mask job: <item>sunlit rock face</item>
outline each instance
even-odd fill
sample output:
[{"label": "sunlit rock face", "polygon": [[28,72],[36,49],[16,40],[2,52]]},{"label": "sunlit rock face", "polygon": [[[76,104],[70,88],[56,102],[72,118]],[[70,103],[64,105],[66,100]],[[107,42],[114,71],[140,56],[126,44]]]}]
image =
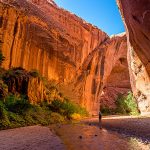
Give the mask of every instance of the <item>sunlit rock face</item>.
[{"label": "sunlit rock face", "polygon": [[[73,14],[65,10],[60,8],[51,0],[1,0],[0,7],[0,40],[2,52],[6,58],[2,66],[6,69],[13,67],[21,67],[29,71],[33,69],[37,69],[41,75],[56,82],[59,88],[68,98],[85,107],[92,113],[97,112],[99,108],[100,97],[104,87],[110,84],[122,84],[118,81],[115,81],[115,70],[112,69],[119,64],[120,70],[126,72],[124,68],[126,63],[126,56],[124,56],[126,41],[125,35],[116,36],[112,38],[108,37],[107,34]],[[119,80],[121,76],[117,75]],[[107,80],[111,73],[111,77]],[[32,80],[32,85],[35,83]]]},{"label": "sunlit rock face", "polygon": [[118,0],[118,5],[120,9],[126,28],[128,40],[128,57],[130,74],[131,82],[133,91],[138,103],[139,107],[139,108],[142,113],[150,111],[150,1],[148,0]]},{"label": "sunlit rock face", "polygon": [[24,1],[20,0],[8,1],[5,0],[4,2],[10,5],[1,4],[0,9],[0,23],[1,21],[0,30],[0,40],[3,44],[2,45],[2,50],[6,58],[7,58],[4,63],[4,68],[16,67],[20,66],[28,70],[34,69],[38,69],[43,76],[56,80],[69,82],[73,78],[76,71],[84,61],[89,54],[91,52],[106,39],[109,37],[106,34],[100,30],[85,22],[81,19],[75,16],[64,10],[59,8],[55,5],[45,0],[39,1]]},{"label": "sunlit rock face", "polygon": [[123,34],[112,37],[106,51],[104,71],[104,85],[102,93],[100,97],[101,108],[108,108],[112,109],[116,108],[115,102],[116,102],[118,95],[123,94],[123,95],[128,93],[131,89],[130,82],[128,66],[127,59],[127,41],[126,36],[123,32]]},{"label": "sunlit rock face", "polygon": [[125,94],[131,89],[130,87],[130,83],[128,67],[127,60],[127,47],[126,36],[123,32],[123,34],[117,35],[112,37],[107,40],[90,54],[86,60],[83,64],[81,69],[77,76],[78,78],[74,81],[76,81],[76,88],[74,88],[78,91],[75,93],[83,93],[82,98],[78,98],[82,100],[83,101],[79,102],[85,106],[94,113],[98,112],[99,107],[99,103],[101,102],[101,106],[105,106],[107,107],[114,108],[115,106],[115,102],[118,95],[119,94]]}]

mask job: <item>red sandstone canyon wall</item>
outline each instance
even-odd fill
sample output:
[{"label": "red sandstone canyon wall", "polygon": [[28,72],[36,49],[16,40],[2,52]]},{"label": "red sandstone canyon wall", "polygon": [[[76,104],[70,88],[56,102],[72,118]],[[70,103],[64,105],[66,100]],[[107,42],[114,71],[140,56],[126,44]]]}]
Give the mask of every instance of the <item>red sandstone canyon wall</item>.
[{"label": "red sandstone canyon wall", "polygon": [[[98,111],[102,92],[104,87],[108,87],[121,88],[126,90],[129,89],[129,79],[126,61],[126,35],[119,35],[111,38],[105,33],[96,27],[90,24],[73,14],[59,7],[51,0],[1,0],[0,5],[0,37],[1,49],[6,59],[3,64],[3,67],[7,69],[13,67],[21,67],[29,71],[35,69],[39,71],[41,75],[51,80],[55,80],[62,92],[73,101],[80,104],[85,107],[92,113],[94,113]],[[120,84],[121,76],[123,76],[123,80]],[[116,70],[117,66],[119,66],[119,70]],[[117,80],[115,82],[115,76],[117,76]],[[120,87],[122,83],[126,85]],[[107,97],[108,93],[109,92],[105,92]]]},{"label": "red sandstone canyon wall", "polygon": [[130,87],[130,83],[128,67],[127,60],[127,47],[126,36],[123,32],[123,34],[117,35],[112,37],[107,40],[90,54],[83,64],[81,69],[77,76],[75,87],[76,93],[82,93],[81,97],[77,99],[81,99],[80,103],[90,110],[94,111],[92,112],[97,112],[99,108],[100,101],[102,106],[108,106],[111,108],[115,107],[115,102],[118,95],[119,94],[126,94],[131,89]]},{"label": "red sandstone canyon wall", "polygon": [[125,33],[121,33],[123,34],[116,35],[112,37],[110,41],[111,41],[108,45],[105,56],[104,76],[104,85],[102,93],[100,96],[100,104],[102,108],[108,108],[112,109],[116,108],[116,103],[115,105],[116,100],[120,94],[126,94],[130,91],[131,91],[130,81],[129,74],[127,59],[127,42],[126,35]]},{"label": "red sandstone canyon wall", "polygon": [[150,1],[148,0],[117,0],[126,28],[127,35],[128,41],[128,58],[130,74],[132,88],[139,107],[139,108],[142,113],[149,112],[150,110]]}]

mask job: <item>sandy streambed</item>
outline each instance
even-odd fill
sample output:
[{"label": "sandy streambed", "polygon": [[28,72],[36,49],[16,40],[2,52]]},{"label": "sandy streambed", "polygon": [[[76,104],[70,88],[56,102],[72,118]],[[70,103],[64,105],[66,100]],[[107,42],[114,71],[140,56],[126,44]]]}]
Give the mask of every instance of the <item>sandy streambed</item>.
[{"label": "sandy streambed", "polygon": [[128,138],[122,135],[115,132],[112,132],[105,129],[100,130],[98,127],[81,123],[77,123],[79,124],[75,124],[59,125],[51,126],[51,130],[52,128],[56,134],[60,137],[66,146],[67,150],[150,150],[150,145],[146,143],[144,143],[134,138]]},{"label": "sandy streambed", "polygon": [[[0,131],[0,150],[150,150],[150,144],[149,140],[145,142],[141,140],[139,140],[138,135],[142,135],[139,137],[144,137],[147,139],[149,139],[149,118],[115,118],[110,117],[103,119],[103,129],[98,129],[98,119],[96,118],[87,119],[80,122],[71,124],[54,125],[48,126],[50,127],[34,126],[26,127],[14,129]],[[123,133],[118,131],[124,131]],[[129,136],[133,134],[135,136]]]},{"label": "sandy streambed", "polygon": [[55,135],[50,131],[48,127],[36,126],[31,126],[29,127],[25,127],[14,129],[12,129],[0,131],[0,150],[65,150],[65,148],[59,137]]}]

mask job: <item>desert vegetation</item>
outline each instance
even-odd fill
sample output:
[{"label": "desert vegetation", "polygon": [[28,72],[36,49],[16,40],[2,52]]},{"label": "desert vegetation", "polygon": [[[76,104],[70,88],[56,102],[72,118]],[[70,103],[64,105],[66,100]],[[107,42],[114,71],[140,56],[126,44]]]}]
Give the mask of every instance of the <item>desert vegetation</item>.
[{"label": "desert vegetation", "polygon": [[[87,111],[83,108],[67,99],[57,88],[53,81],[48,81],[40,75],[38,71],[37,70],[33,70],[29,72],[19,67],[20,68],[12,68],[8,70],[4,70],[3,68],[0,69],[1,71],[0,82],[0,129],[4,129],[20,127],[24,126],[40,124],[43,125],[47,125],[55,123],[61,123],[74,119],[80,119],[80,118],[88,115]],[[37,78],[38,83],[42,83],[45,95],[42,99],[36,102],[31,102],[30,98],[29,97],[33,97],[38,96],[33,93],[29,96],[28,89],[30,85],[29,82],[32,78],[35,79]],[[1,52],[0,55],[0,61],[2,65],[2,63],[4,59],[4,57]]]},{"label": "desert vegetation", "polygon": [[40,124],[43,125],[48,125],[54,123],[62,123],[66,121],[68,121],[68,119],[77,119],[73,116],[79,116],[81,117],[87,115],[87,112],[82,108],[73,103],[68,100],[63,102],[60,102],[60,100],[55,100],[50,104],[46,103],[48,102],[43,102],[37,105],[30,104],[29,101],[22,96],[20,97],[18,97],[14,95],[8,95],[3,102],[1,99],[0,104],[0,129],[5,129],[19,127],[23,126]]},{"label": "desert vegetation", "polygon": [[82,119],[80,118],[88,115],[88,114],[86,110],[78,105],[65,98],[60,100],[61,99],[55,99],[50,102],[52,103],[48,103],[47,100],[37,104],[31,104],[27,98],[26,100],[26,96],[20,95],[8,94],[5,98],[0,100],[0,129],[5,129],[18,127],[32,125],[40,124],[43,125],[48,125],[54,123],[61,123],[74,119]]},{"label": "desert vegetation", "polygon": [[121,94],[119,94],[116,100],[116,107],[115,109],[111,109],[106,107],[102,107],[101,110],[104,115],[112,114],[116,114],[131,115],[139,115],[139,112],[137,104],[135,100],[132,92],[131,91],[129,92],[125,95]]}]

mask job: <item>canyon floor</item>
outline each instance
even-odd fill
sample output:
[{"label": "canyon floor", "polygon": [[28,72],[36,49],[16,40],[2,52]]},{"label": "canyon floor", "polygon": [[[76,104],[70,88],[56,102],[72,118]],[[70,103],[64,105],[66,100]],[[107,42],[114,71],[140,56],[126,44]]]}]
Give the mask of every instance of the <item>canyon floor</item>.
[{"label": "canyon floor", "polygon": [[36,126],[31,126],[29,127],[25,127],[14,129],[12,129],[0,131],[0,150],[65,150],[65,148],[59,137],[54,134],[50,131],[48,127]]},{"label": "canyon floor", "polygon": [[113,116],[103,117],[103,128],[99,130],[98,124],[99,126],[97,117],[83,120],[81,122],[77,122],[70,124],[65,124],[61,125],[59,124],[48,127],[34,126],[0,131],[0,150],[150,150],[150,128],[149,130],[150,122],[150,117],[143,117]]}]

